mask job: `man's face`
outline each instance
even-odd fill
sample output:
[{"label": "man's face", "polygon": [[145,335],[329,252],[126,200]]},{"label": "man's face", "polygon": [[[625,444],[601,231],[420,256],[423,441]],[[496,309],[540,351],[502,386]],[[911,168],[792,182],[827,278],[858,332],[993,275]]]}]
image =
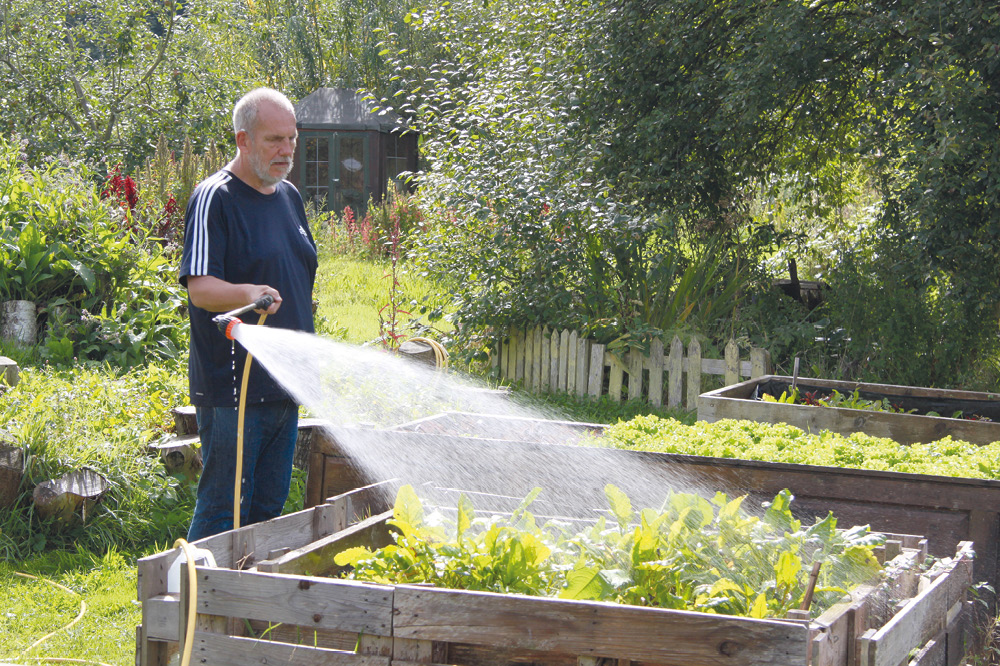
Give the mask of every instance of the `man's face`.
[{"label": "man's face", "polygon": [[253,172],[265,186],[272,186],[284,180],[292,169],[294,152],[296,144],[297,134],[294,115],[286,110],[272,103],[264,102],[259,109],[256,126],[248,135],[248,159]]}]

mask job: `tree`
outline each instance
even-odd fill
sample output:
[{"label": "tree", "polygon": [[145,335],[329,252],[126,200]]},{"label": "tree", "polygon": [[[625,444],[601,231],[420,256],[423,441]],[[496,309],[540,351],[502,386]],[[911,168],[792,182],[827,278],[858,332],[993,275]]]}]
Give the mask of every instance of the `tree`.
[{"label": "tree", "polygon": [[159,135],[171,136],[179,146],[185,132],[201,133],[216,132],[244,82],[254,80],[254,70],[234,65],[240,51],[214,40],[234,35],[211,29],[219,19],[211,14],[218,8],[205,4],[178,5],[175,0],[152,3],[129,0],[82,2],[67,0],[41,3],[30,0],[4,0],[0,47],[0,93],[9,112],[5,113],[6,132],[26,138],[34,160],[63,151],[83,156],[94,163],[123,161],[129,167],[137,166],[150,153]]}]

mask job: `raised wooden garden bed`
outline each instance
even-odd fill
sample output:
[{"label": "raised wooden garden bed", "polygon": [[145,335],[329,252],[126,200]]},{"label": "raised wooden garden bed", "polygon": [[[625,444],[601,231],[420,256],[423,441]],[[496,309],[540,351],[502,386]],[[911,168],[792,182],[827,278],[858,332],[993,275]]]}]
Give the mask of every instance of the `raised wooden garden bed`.
[{"label": "raised wooden garden bed", "polygon": [[[924,572],[925,542],[917,536],[889,537],[881,554],[888,562],[885,579],[861,587],[816,619],[754,619],[596,602],[571,601],[404,585],[387,586],[332,579],[334,554],[354,545],[382,546],[387,538],[386,514],[369,514],[382,495],[378,488],[368,488],[335,498],[314,509],[207,539],[195,544],[212,552],[219,566],[197,566],[197,590],[191,590],[184,575],[177,593],[166,592],[165,573],[177,556],[176,550],[140,560],[140,599],[143,604],[143,624],[139,629],[138,666],[162,665],[185,646],[188,602],[194,594],[198,616],[192,642],[192,663],[243,666],[250,663],[351,665],[420,663],[477,666],[504,664],[549,664],[556,665],[641,664],[671,666],[757,666],[764,663],[797,666],[895,665],[902,663],[954,665],[960,664],[969,612],[965,594],[972,580],[972,544],[962,543],[951,558]],[[324,537],[315,535],[333,527],[334,513],[347,524]],[[365,511],[350,513],[353,504],[369,507]]]},{"label": "raised wooden garden bed", "polygon": [[[979,444],[986,444],[1000,440],[1000,394],[891,385],[860,383],[798,377],[796,384],[800,394],[811,392],[819,394],[830,393],[833,389],[847,396],[857,390],[861,397],[872,400],[885,398],[905,412],[916,410],[913,414],[769,402],[762,401],[759,396],[765,392],[778,397],[792,385],[792,377],[767,375],[701,394],[698,401],[698,419],[710,422],[725,419],[742,419],[771,423],[784,422],[815,434],[823,430],[844,434],[862,432],[875,436],[890,438],[904,444],[936,441],[947,436]],[[964,418],[951,418],[957,412],[961,412]],[[930,411],[941,416],[926,415]]]},{"label": "raised wooden garden bed", "polygon": [[[734,496],[746,494],[750,503],[766,502],[786,487],[795,495],[795,513],[806,520],[832,512],[846,525],[869,525],[873,530],[927,535],[929,552],[937,557],[949,557],[963,540],[975,542],[976,554],[975,580],[1000,585],[997,545],[1000,538],[1000,481],[674,454],[592,448],[485,438],[492,416],[443,413],[440,418],[422,420],[393,431],[343,431],[345,437],[360,438],[361,446],[372,458],[392,457],[402,469],[426,470],[425,460],[480,459],[484,447],[494,464],[457,469],[449,478],[411,479],[415,486],[424,481],[493,496],[525,497],[536,484],[545,486],[535,505],[541,514],[558,515],[570,506],[601,506],[609,471],[639,465],[663,476],[663,492],[672,485],[708,488]],[[331,432],[317,428],[311,440],[306,499],[308,505],[382,479],[370,477],[345,451]],[[572,477],[539,483],[536,471],[546,469],[554,458],[575,460]],[[526,423],[523,432],[526,439],[541,429],[541,425]],[[593,431],[601,426],[579,424]],[[477,429],[464,430],[471,422]]]}]

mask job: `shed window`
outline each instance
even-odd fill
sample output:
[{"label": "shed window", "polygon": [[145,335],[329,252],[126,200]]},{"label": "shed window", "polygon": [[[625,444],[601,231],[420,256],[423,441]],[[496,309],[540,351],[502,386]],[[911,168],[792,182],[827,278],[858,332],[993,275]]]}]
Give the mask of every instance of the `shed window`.
[{"label": "shed window", "polygon": [[407,153],[406,146],[407,142],[403,140],[400,134],[393,132],[388,135],[386,145],[387,145],[386,156],[387,177],[394,182],[399,184],[399,174],[408,170],[407,163]]},{"label": "shed window", "polygon": [[329,138],[324,136],[318,137],[307,137],[305,141],[305,157],[303,167],[304,182],[307,199],[319,202],[327,200],[329,192]]}]

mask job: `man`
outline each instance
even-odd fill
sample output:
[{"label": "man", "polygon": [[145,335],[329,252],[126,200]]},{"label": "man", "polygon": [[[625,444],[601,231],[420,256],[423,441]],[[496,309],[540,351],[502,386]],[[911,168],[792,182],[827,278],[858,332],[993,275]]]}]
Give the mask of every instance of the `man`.
[{"label": "man", "polygon": [[[217,313],[230,311],[254,302],[266,294],[274,298],[265,325],[313,332],[312,292],[317,264],[316,247],[309,230],[302,199],[295,187],[284,179],[291,170],[297,135],[294,107],[281,92],[261,87],[246,94],[234,107],[233,124],[238,154],[228,165],[198,185],[188,202],[180,281],[188,290],[191,330],[189,369],[190,399],[196,409],[204,468],[199,483],[194,516],[187,537],[190,542],[233,528],[233,516],[238,408],[247,350],[227,339],[211,320]],[[245,403],[241,526],[279,516],[289,491],[293,455],[298,428],[297,405],[256,361],[251,366]],[[260,321],[251,314],[240,318],[249,325]]]}]

